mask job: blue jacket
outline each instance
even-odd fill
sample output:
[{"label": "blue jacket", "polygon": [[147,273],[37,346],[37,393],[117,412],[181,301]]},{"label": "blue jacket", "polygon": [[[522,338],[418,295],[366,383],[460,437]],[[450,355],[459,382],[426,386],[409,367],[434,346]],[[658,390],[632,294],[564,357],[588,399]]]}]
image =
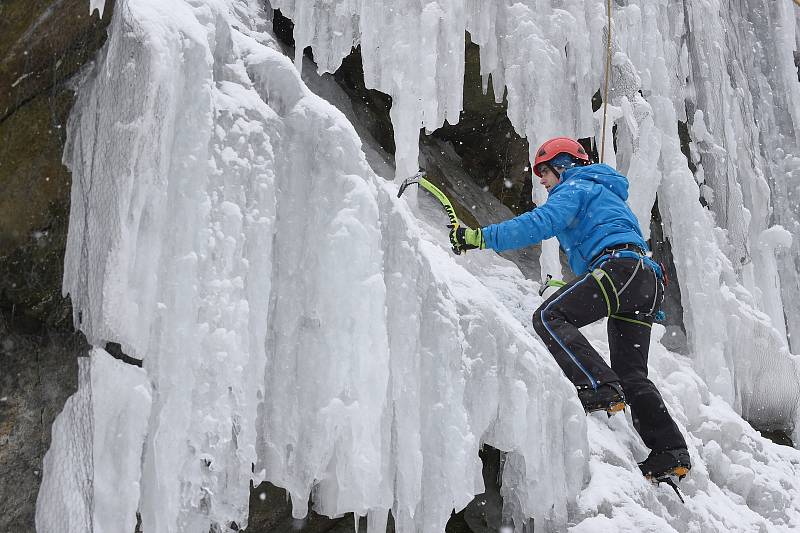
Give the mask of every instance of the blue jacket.
[{"label": "blue jacket", "polygon": [[628,196],[628,179],[606,164],[593,164],[587,166],[571,168],[564,172],[559,183],[550,190],[547,202],[531,211],[501,223],[491,225],[482,229],[486,247],[499,251],[524,247],[555,236],[568,257],[571,268],[578,275],[588,271],[591,261],[609,246],[628,243],[635,244],[645,251],[649,251],[636,218],[626,203]]}]

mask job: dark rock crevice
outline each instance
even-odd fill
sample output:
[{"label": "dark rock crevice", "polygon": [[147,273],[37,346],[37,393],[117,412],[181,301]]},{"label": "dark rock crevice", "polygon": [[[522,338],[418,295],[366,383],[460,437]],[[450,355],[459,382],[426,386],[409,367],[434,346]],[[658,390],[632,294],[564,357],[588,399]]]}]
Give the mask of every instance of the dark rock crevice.
[{"label": "dark rock crevice", "polygon": [[465,72],[463,94],[463,108],[458,123],[454,125],[446,123],[431,136],[450,143],[463,162],[464,168],[478,185],[489,191],[516,215],[534,208],[531,196],[532,185],[529,158],[529,141],[517,133],[507,116],[508,105],[504,94],[498,104],[490,78],[484,95],[482,78],[480,74],[480,48],[471,42],[468,32],[465,37]]},{"label": "dark rock crevice", "polygon": [[[291,515],[291,504],[286,491],[268,482],[264,482],[251,490],[248,526],[244,531],[251,533],[287,532],[294,531],[300,533],[349,533],[354,531],[367,532],[367,517],[360,517],[357,530],[353,513],[337,518],[328,518],[313,511],[313,495],[309,502],[309,512],[306,518],[301,520],[293,519]],[[485,444],[479,454],[483,464],[482,473],[486,489],[484,493],[477,495],[466,508],[452,515],[446,526],[445,533],[489,533],[498,531],[503,522],[502,509],[502,499],[500,495],[500,482],[505,453]],[[387,527],[387,533],[395,533],[394,521],[390,511]]]}]

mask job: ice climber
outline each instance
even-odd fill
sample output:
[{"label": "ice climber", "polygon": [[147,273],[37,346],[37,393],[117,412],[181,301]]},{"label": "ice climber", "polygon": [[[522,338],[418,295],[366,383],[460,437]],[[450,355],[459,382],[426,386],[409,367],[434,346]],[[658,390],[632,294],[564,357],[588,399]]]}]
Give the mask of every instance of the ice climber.
[{"label": "ice climber", "polygon": [[[563,371],[576,387],[578,396],[587,412],[605,410],[610,414],[622,410],[627,402],[631,409],[634,426],[652,453],[640,466],[645,475],[659,480],[674,474],[681,478],[692,468],[685,441],[670,415],[658,390],[648,378],[647,362],[652,324],[665,295],[662,268],[648,256],[648,249],[637,220],[627,204],[628,182],[626,177],[605,164],[591,164],[589,156],[576,140],[560,137],[546,141],[536,153],[533,170],[548,191],[548,198],[545,204],[510,220],[478,229],[457,226],[451,229],[450,238],[456,251],[488,248],[500,251],[523,247],[556,236],[577,278],[561,287],[533,313],[533,326]],[[611,363],[610,368],[578,329],[606,317]]]}]

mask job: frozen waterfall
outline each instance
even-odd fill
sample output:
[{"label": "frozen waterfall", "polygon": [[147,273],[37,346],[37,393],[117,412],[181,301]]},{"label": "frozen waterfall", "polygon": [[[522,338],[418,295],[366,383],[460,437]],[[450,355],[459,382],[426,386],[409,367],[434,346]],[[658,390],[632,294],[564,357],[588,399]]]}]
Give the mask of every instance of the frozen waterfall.
[{"label": "frozen waterfall", "polygon": [[[138,510],[145,533],[225,531],[246,525],[250,482],[269,481],[289,491],[295,517],[304,517],[310,497],[315,510],[332,517],[351,512],[368,517],[369,533],[385,532],[389,510],[400,533],[443,531],[452,510],[462,508],[484,488],[477,451],[483,442],[508,452],[501,485],[505,504],[519,531],[534,522],[538,531],[784,531],[800,525],[800,451],[767,442],[741,418],[794,426],[800,441],[800,364],[795,354],[800,333],[800,251],[797,204],[800,184],[800,86],[791,57],[796,45],[796,18],[790,2],[749,1],[740,11],[711,2],[626,2],[614,12],[611,115],[617,126],[617,152],[606,156],[632,179],[631,205],[646,228],[656,195],[674,251],[692,357],[670,353],[658,342],[664,328],[654,327],[651,373],[689,444],[695,467],[682,485],[688,503],[644,480],[635,465],[647,453],[627,416],[585,416],[570,385],[531,329],[529,314],[540,302],[537,285],[492,252],[452,257],[445,232],[421,196],[415,206],[395,198],[397,186],[370,169],[354,127],[341,112],[307,88],[299,73],[304,46],[312,46],[319,71],[334,71],[355,44],[361,44],[366,84],[392,96],[398,177],[417,170],[419,130],[459,120],[466,30],[481,49],[481,67],[495,88],[506,87],[510,120],[533,145],[554,134],[593,136],[600,130],[590,100],[602,81],[606,29],[604,2],[571,0],[561,2],[449,0],[423,2],[271,0],[296,23],[296,63],[284,56],[270,32],[270,9],[257,0],[117,0],[106,46],[82,81],[70,123],[65,161],[74,175],[63,291],[72,297],[76,325],[96,348],[81,366],[80,387],[54,426],[37,507],[37,529],[46,533],[130,530]],[[115,362],[100,348],[111,340],[144,363],[141,369]],[[686,122],[692,141],[692,173],[680,145],[678,122]],[[595,324],[585,333],[607,355],[603,326]],[[109,499],[111,487],[122,487],[123,501]],[[554,265],[554,246],[541,261]]]},{"label": "frozen waterfall", "polygon": [[[149,421],[141,475],[141,514],[144,531],[202,531],[214,524],[246,523],[251,467],[290,492],[296,517],[303,517],[312,488],[319,511],[332,516],[353,511],[384,524],[391,507],[399,531],[442,531],[453,507],[461,508],[483,489],[477,450],[481,443],[500,441],[524,463],[531,478],[514,492],[525,514],[563,524],[582,480],[587,449],[582,411],[567,382],[546,352],[479,281],[453,266],[447,251],[423,238],[408,207],[395,199],[396,188],[370,171],[353,128],[337,110],[307,90],[290,61],[274,48],[260,10],[244,5],[133,2],[117,6],[107,47],[82,91],[72,123],[68,151],[75,185],[64,287],[76,305],[78,325],[95,345],[116,338],[128,354],[141,358],[153,390],[152,406],[134,416]],[[120,388],[127,387],[124,376],[107,376]],[[96,473],[112,466],[94,464]]]}]

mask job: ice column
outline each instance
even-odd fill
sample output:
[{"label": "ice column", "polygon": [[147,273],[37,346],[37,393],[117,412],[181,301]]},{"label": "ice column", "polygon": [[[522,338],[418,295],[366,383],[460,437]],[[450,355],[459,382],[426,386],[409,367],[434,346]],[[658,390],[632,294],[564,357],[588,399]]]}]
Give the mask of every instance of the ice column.
[{"label": "ice column", "polygon": [[[782,321],[774,248],[791,242],[779,228],[765,229],[771,212],[767,187],[760,176],[763,165],[748,147],[737,156],[742,163],[735,165],[721,146],[708,153],[707,161],[728,160],[724,176],[745,175],[744,167],[751,165],[751,176],[722,190],[720,201],[727,205],[715,219],[693,199],[705,194],[711,202],[711,189],[702,182],[708,171],[698,164],[699,187],[692,179],[679,152],[675,123],[685,118],[679,94],[698,95],[708,110],[719,104],[729,111],[716,111],[730,146],[736,146],[738,135],[758,136],[757,119],[742,113],[727,79],[718,80],[725,68],[708,69],[695,67],[698,72],[713,77],[708,83],[697,83],[686,92],[685,81],[695,61],[719,61],[719,55],[711,45],[699,44],[692,39],[715,41],[713,35],[724,35],[724,24],[706,12],[692,24],[707,24],[701,29],[684,26],[685,20],[678,14],[669,15],[662,31],[663,12],[654,5],[640,6],[631,5],[616,11],[621,51],[614,54],[617,69],[631,60],[637,67],[643,96],[629,90],[619,98],[624,120],[619,125],[618,135],[623,154],[620,163],[632,179],[632,207],[647,209],[652,202],[651,187],[658,186],[657,176],[664,175],[659,190],[661,211],[671,239],[682,292],[687,329],[698,367],[713,391],[724,397],[755,423],[792,425],[798,416],[797,393],[800,388],[798,358],[789,353]],[[714,140],[706,126],[704,113],[698,109],[693,116],[692,136],[701,147]],[[678,47],[664,37],[658,38],[660,31],[689,35],[690,48]],[[636,200],[637,184],[650,181],[644,202]],[[713,226],[723,220],[731,220],[726,234]],[[727,311],[714,319],[708,316],[708,307]],[[751,265],[742,267],[743,257],[736,250],[754,258]],[[707,90],[713,80],[718,88]],[[755,281],[754,268],[762,275]]]},{"label": "ice column", "polygon": [[252,463],[256,462],[256,408],[263,395],[264,344],[270,283],[272,228],[275,210],[273,140],[279,136],[277,115],[255,94],[233,41],[232,24],[246,28],[261,16],[256,5],[219,3],[199,4],[129,0],[118,5],[109,31],[111,37],[81,90],[70,123],[66,160],[73,172],[72,208],[65,264],[64,290],[72,296],[77,325],[96,346],[110,339],[121,343],[126,353],[144,359],[143,368],[155,389],[143,460],[141,515],[146,531],[207,530],[214,524],[245,523]]},{"label": "ice column", "polygon": [[[715,215],[716,223],[726,229],[731,246],[728,255],[746,287],[759,301],[760,307],[775,319],[772,325],[786,336],[783,297],[789,302],[797,300],[795,268],[782,274],[786,282],[782,290],[774,284],[770,274],[778,271],[778,261],[774,248],[761,246],[762,234],[775,222],[797,226],[797,210],[787,209],[788,191],[800,183],[784,166],[800,155],[795,132],[798,126],[800,99],[796,70],[784,68],[791,63],[789,42],[783,38],[784,28],[793,26],[791,16],[778,6],[748,7],[740,11],[738,5],[723,10],[719,6],[694,4],[688,10],[691,31],[687,33],[689,48],[690,81],[695,89],[691,103],[698,109],[690,118],[694,160],[704,195]],[[764,66],[767,55],[778,59],[777,66]],[[721,35],[725,35],[724,46],[714,44]],[[711,10],[724,16],[710,16]],[[748,95],[741,106],[742,94]],[[771,195],[776,203],[774,211]]]}]

